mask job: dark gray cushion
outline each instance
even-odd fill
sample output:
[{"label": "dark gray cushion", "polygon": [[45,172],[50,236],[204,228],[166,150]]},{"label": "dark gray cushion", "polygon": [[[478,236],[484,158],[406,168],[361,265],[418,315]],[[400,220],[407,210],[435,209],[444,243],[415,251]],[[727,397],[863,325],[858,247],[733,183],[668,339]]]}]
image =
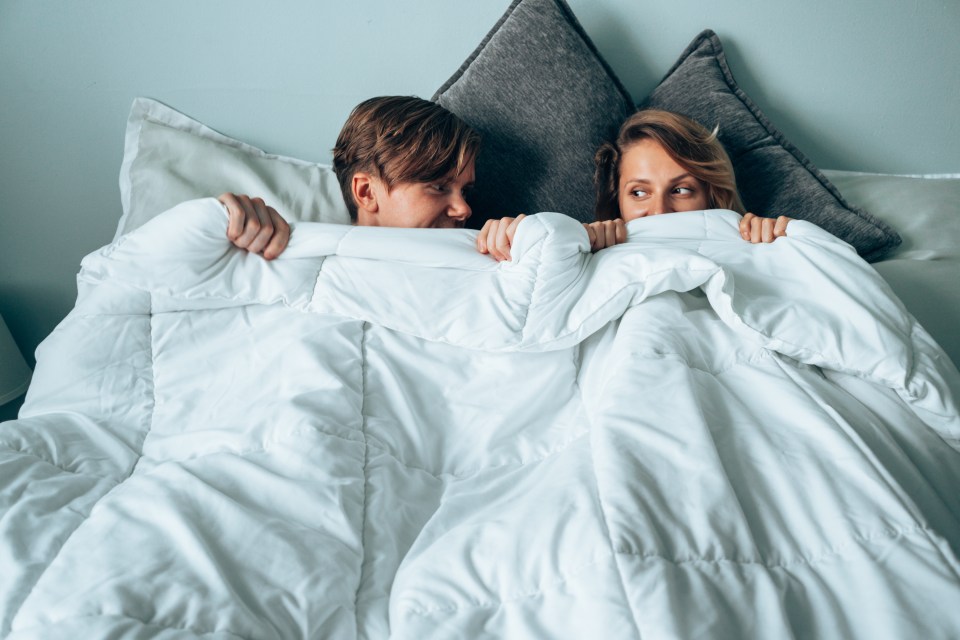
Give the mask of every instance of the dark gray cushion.
[{"label": "dark gray cushion", "polygon": [[461,67],[432,98],[481,132],[483,140],[477,163],[477,186],[471,199],[474,212],[469,225],[478,229],[487,218],[554,210],[586,222],[593,221],[593,154],[601,142],[614,136],[627,113],[634,109],[631,97],[599,54],[564,0],[516,0]]},{"label": "dark gray cushion", "polygon": [[695,38],[663,80],[641,106],[678,112],[696,120],[710,129],[719,124],[719,138],[729,153],[735,169],[740,194],[748,211],[761,215],[785,215],[810,221],[854,246],[862,257],[874,262],[900,244],[902,238],[888,226],[865,211],[849,205],[834,186],[764,115],[754,102],[738,87],[727,64],[719,38],[710,30],[705,30]]}]

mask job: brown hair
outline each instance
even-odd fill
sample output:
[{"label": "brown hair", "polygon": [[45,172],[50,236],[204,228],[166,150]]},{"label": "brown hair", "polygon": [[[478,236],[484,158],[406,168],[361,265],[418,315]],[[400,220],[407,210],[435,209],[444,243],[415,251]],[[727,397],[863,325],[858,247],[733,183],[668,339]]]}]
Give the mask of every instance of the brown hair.
[{"label": "brown hair", "polygon": [[597,220],[608,220],[622,217],[619,207],[620,160],[624,151],[631,145],[641,140],[651,139],[659,143],[674,161],[707,186],[708,205],[713,208],[730,209],[742,214],[746,212],[737,191],[734,171],[729,157],[717,137],[717,129],[712,132],[688,117],[672,112],[646,108],[635,113],[624,122],[615,141],[602,144],[595,154],[595,187],[596,191],[595,214]]},{"label": "brown hair", "polygon": [[427,182],[440,179],[455,170],[458,174],[479,151],[480,135],[462,120],[438,104],[413,96],[385,96],[368,99],[355,107],[342,128],[333,151],[333,163],[343,196],[353,221],[357,219],[357,206],[352,193],[352,182],[354,174],[359,171],[372,173],[386,184],[388,189],[401,182]]}]

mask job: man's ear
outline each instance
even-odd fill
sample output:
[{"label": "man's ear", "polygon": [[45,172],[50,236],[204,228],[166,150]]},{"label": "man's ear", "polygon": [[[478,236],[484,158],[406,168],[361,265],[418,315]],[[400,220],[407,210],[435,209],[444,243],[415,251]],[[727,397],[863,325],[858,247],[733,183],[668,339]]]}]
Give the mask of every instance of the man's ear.
[{"label": "man's ear", "polygon": [[359,171],[353,174],[351,185],[351,192],[358,209],[358,213],[364,212],[370,215],[375,215],[378,211],[377,193],[376,189],[375,178],[367,172]]}]

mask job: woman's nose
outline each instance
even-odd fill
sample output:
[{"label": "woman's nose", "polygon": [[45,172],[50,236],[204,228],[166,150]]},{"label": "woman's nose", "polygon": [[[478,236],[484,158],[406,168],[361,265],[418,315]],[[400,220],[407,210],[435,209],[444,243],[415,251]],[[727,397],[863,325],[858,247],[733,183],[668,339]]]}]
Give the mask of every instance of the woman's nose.
[{"label": "woman's nose", "polygon": [[651,203],[650,215],[658,215],[673,212],[669,200],[663,195],[656,195]]}]

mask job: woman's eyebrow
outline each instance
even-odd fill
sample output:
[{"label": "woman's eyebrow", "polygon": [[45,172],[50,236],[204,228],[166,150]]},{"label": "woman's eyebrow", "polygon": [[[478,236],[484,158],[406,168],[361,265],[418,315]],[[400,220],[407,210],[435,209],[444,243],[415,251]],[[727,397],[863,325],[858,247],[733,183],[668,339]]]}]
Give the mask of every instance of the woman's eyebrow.
[{"label": "woman's eyebrow", "polygon": [[[678,182],[685,179],[693,177],[691,173],[687,172],[668,179],[667,182],[672,183]],[[650,179],[638,177],[633,178],[628,178],[625,183],[626,184],[634,183],[647,184],[651,183]]]}]

